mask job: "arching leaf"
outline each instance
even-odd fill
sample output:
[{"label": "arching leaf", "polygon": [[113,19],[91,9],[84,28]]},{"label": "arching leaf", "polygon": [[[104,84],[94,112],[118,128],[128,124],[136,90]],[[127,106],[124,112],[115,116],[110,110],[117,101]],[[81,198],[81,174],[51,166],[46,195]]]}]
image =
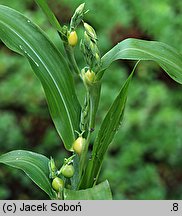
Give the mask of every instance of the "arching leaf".
[{"label": "arching leaf", "polygon": [[171,47],[163,43],[154,41],[148,41],[136,39],[129,38],[119,43],[104,55],[102,58],[103,65],[100,73],[99,76],[103,75],[105,69],[107,69],[112,62],[119,59],[140,60],[152,60],[159,64],[170,77],[181,84],[182,84],[182,55],[174,49]]},{"label": "arching leaf", "polygon": [[53,44],[47,37],[44,32],[23,15],[16,11],[5,6],[0,5],[0,38],[10,49],[23,55],[28,59],[35,73],[41,82],[43,86],[45,92],[51,115],[57,130],[63,141],[67,149],[70,150],[75,139],[75,130],[79,130],[80,107],[75,91],[72,75],[68,66],[63,56],[56,48]]},{"label": "arching leaf", "polygon": [[0,163],[2,163],[10,166],[16,168],[23,170],[31,180],[35,182],[39,187],[49,195],[51,199],[55,199],[56,198],[56,194],[52,188],[50,179],[49,178],[49,170],[48,165],[49,159],[43,155],[28,151],[22,150],[15,150],[0,156]]}]

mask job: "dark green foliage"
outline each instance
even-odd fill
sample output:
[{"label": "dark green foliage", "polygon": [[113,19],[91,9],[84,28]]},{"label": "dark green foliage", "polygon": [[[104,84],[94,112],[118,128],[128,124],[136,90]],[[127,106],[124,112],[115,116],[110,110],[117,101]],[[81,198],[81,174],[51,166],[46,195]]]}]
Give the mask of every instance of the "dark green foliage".
[{"label": "dark green foliage", "polygon": [[21,170],[25,172],[30,179],[34,182],[44,191],[48,194],[51,199],[55,199],[56,198],[56,194],[51,185],[51,181],[49,177],[49,166],[48,168],[49,159],[46,157],[40,154],[35,153],[30,151],[20,150],[15,150],[4,154],[0,156],[0,163],[2,163]]},{"label": "dark green foliage", "polygon": [[[180,105],[181,98],[180,96],[181,86],[177,87],[171,90],[163,83],[154,79],[148,79],[142,78],[138,75],[131,85],[128,102],[128,106],[126,107],[124,120],[121,131],[118,132],[111,146],[103,167],[102,178],[111,179],[111,186],[116,199],[182,199],[179,190],[181,191],[180,181],[181,171],[181,159],[180,154],[182,147],[182,140],[181,129],[182,115]],[[140,66],[137,73],[141,72],[142,68]],[[150,70],[146,73],[153,73]]]},{"label": "dark green foliage", "polygon": [[[114,140],[105,159],[100,179],[108,179],[111,185],[114,199],[182,199],[182,188],[180,180],[182,176],[182,161],[180,153],[182,148],[182,136],[181,132],[182,124],[182,108],[181,86],[172,81],[165,75],[161,75],[159,67],[152,63],[142,62],[130,87],[128,102],[123,123]],[[51,121],[48,112],[43,92],[37,79],[30,70],[28,63],[19,56],[13,54],[1,44],[0,45],[5,54],[1,52],[0,59],[0,154],[8,151],[21,148],[39,152],[45,154],[54,155],[57,164],[61,164],[65,153]],[[99,39],[100,49],[105,53],[114,44],[127,37],[149,38],[153,40],[159,40],[175,47],[182,52],[181,33],[182,17],[181,12],[182,8],[181,1],[165,0],[140,1],[130,0],[116,0],[114,4],[104,0],[100,1],[95,0],[91,1],[87,0],[85,5],[92,11],[85,16],[95,28]],[[39,189],[33,190],[34,184],[18,171],[10,168],[0,167],[0,199],[44,199],[48,198]],[[97,116],[97,125],[100,123],[118,91],[131,69],[131,63],[114,63],[104,77],[100,107],[103,112]],[[50,26],[44,15],[31,0],[21,1],[0,0],[0,4],[5,4],[27,14],[46,31],[49,36],[54,39],[56,45],[63,49],[54,31],[50,30]],[[60,21],[67,22],[74,9],[83,1],[79,0],[75,1],[50,0],[50,5]],[[24,193],[19,193],[22,189],[15,188],[12,181],[24,189]],[[62,12],[67,9],[67,18]],[[6,182],[7,176],[12,180]],[[78,54],[77,60],[82,59]],[[107,19],[110,13],[111,19]],[[57,153],[59,148],[61,155]],[[82,34],[81,29],[78,34]]]}]

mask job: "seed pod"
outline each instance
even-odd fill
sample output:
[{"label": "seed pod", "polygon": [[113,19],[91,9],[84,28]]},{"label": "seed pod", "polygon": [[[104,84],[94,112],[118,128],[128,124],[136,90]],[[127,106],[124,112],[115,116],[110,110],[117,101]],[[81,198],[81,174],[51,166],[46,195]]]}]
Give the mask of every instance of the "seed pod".
[{"label": "seed pod", "polygon": [[74,169],[73,165],[70,164],[70,165],[67,164],[63,166],[61,170],[62,175],[67,178],[71,178],[74,174]]},{"label": "seed pod", "polygon": [[73,149],[75,152],[76,153],[79,155],[81,155],[81,154],[83,150],[85,145],[85,140],[86,142],[85,138],[84,138],[80,136],[81,137],[79,137],[74,141],[73,145]]},{"label": "seed pod", "polygon": [[57,177],[53,179],[52,184],[53,189],[57,191],[57,192],[61,191],[64,187],[64,181],[61,179]]},{"label": "seed pod", "polygon": [[78,37],[76,31],[72,31],[69,35],[68,37],[68,41],[69,45],[73,47],[76,46],[76,45],[78,41]]}]

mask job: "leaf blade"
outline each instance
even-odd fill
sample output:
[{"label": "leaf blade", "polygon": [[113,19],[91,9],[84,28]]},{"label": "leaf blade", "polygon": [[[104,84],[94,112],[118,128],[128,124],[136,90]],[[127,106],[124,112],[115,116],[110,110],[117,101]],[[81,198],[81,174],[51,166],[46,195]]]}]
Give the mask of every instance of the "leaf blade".
[{"label": "leaf blade", "polygon": [[11,166],[12,167],[17,168],[24,171],[31,180],[36,184],[52,198],[56,198],[56,194],[52,188],[51,183],[49,179],[49,170],[48,165],[49,159],[46,157],[42,155],[33,152],[22,150],[17,150],[6,153],[0,156],[0,163]]},{"label": "leaf blade", "polygon": [[102,57],[102,62],[103,62],[101,75],[103,75],[105,69],[114,61],[119,59],[140,60],[152,60],[158,63],[170,77],[180,84],[182,84],[182,55],[176,51],[176,50],[169,46],[163,43],[154,41],[148,41],[130,38],[125,40],[124,40],[118,44],[114,47]]},{"label": "leaf blade", "polygon": [[7,7],[0,5],[0,38],[10,49],[23,55],[28,59],[35,73],[43,85],[47,100],[51,115],[56,128],[64,143],[66,148],[70,150],[75,139],[75,130],[79,130],[79,116],[81,108],[76,95],[72,76],[68,66],[64,58],[61,54],[50,41],[47,37],[38,27],[25,17],[21,14],[14,10]]},{"label": "leaf blade", "polygon": [[64,199],[67,200],[112,200],[112,196],[109,184],[107,180],[97,185],[92,188],[87,188],[89,189],[83,190],[75,191],[67,189],[64,189]]},{"label": "leaf blade", "polygon": [[48,19],[51,24],[56,30],[61,31],[62,28],[61,27],[56,17],[52,11],[51,10],[49,6],[48,5],[47,1],[45,0],[35,0],[35,1],[39,6],[45,14],[46,15]]},{"label": "leaf blade", "polygon": [[88,164],[81,186],[81,188],[91,187],[94,184],[96,184],[101,167],[103,162],[104,156],[107,150],[109,145],[112,141],[119,127],[123,117],[124,113],[125,106],[127,98],[128,91],[129,85],[132,79],[133,74],[138,63],[137,62],[132,72],[121,88],[121,90],[112,104],[103,121],[102,122],[99,130],[93,145],[92,155],[91,159]]}]

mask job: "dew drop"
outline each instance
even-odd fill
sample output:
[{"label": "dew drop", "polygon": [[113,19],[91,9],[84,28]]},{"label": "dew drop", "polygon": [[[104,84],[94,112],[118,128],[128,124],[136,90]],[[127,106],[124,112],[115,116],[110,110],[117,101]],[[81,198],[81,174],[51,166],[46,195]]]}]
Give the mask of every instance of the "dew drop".
[{"label": "dew drop", "polygon": [[27,52],[23,47],[22,45],[19,45],[20,49],[26,54],[27,54]]},{"label": "dew drop", "polygon": [[32,21],[28,20],[26,21],[29,23]]},{"label": "dew drop", "polygon": [[19,160],[19,158],[16,158],[16,160]]}]

